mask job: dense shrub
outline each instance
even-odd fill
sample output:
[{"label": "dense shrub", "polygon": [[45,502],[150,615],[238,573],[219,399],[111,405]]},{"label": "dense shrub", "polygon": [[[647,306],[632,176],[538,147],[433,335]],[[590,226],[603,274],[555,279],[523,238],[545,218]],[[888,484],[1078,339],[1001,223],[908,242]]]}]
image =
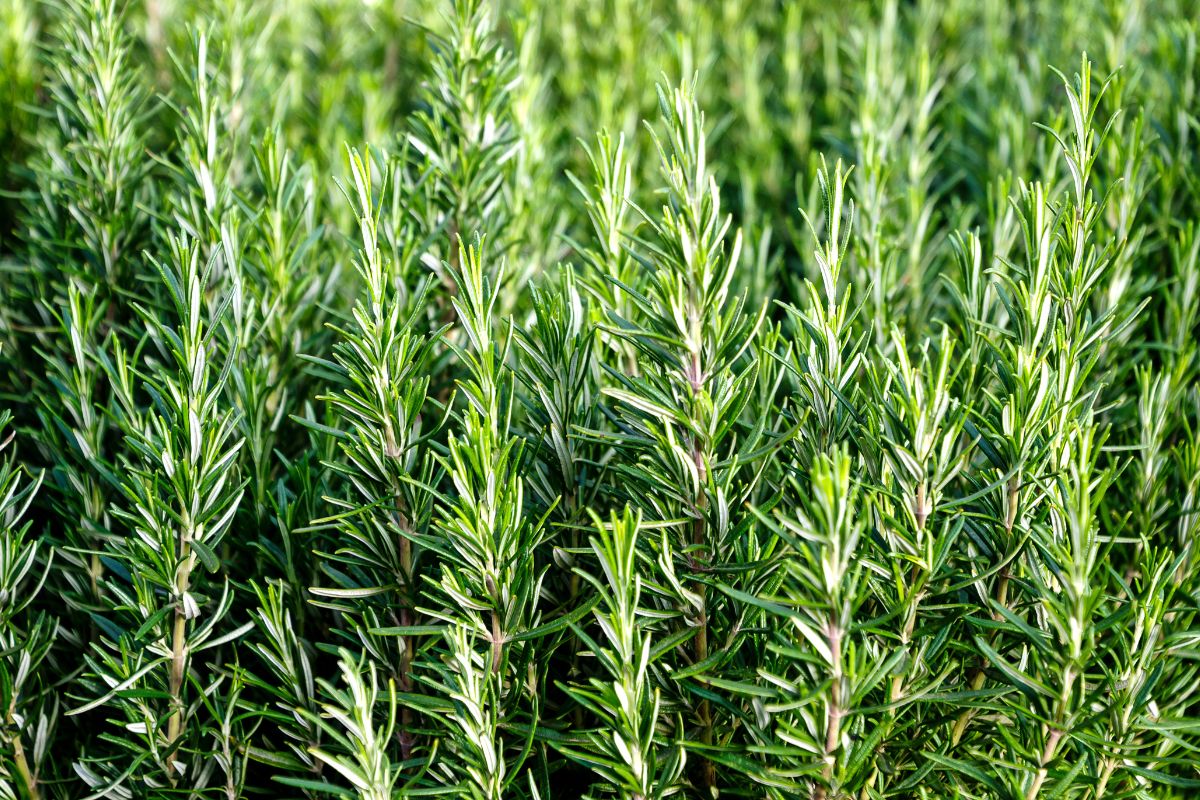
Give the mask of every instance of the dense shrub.
[{"label": "dense shrub", "polygon": [[1199,9],[1194,2],[808,2],[591,0],[426,2],[103,0],[0,0],[0,429],[0,798],[270,797],[655,798],[1185,798],[1200,794],[1200,236]]}]

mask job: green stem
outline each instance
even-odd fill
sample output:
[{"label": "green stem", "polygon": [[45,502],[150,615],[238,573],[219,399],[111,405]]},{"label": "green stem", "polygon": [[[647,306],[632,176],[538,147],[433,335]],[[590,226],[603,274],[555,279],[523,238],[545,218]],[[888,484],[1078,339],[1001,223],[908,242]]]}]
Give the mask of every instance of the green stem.
[{"label": "green stem", "polygon": [[[1013,528],[1016,520],[1020,486],[1020,470],[1007,481],[1007,504],[1005,522],[1006,537],[1010,542]],[[1011,574],[1006,565],[1000,572],[994,592],[995,602],[1002,607],[1007,607],[1008,592]],[[967,709],[960,713],[952,732],[950,743],[951,748],[955,747],[961,740],[974,713],[972,709]],[[975,667],[970,683],[971,691],[978,691],[982,686],[985,679],[984,666]],[[995,629],[988,635],[989,644],[995,641],[996,633]],[[993,612],[993,619],[999,620],[1000,614]]]},{"label": "green stem", "polygon": [[[1124,699],[1125,703],[1117,733],[1111,737],[1118,751],[1125,741],[1129,726],[1129,721],[1133,711],[1133,699],[1130,695],[1130,689],[1127,688]],[[1107,786],[1121,759],[1116,755],[1109,755],[1104,760],[1104,766],[1094,794],[1094,800],[1099,800],[1106,792]],[[1124,678],[1127,687],[1135,685],[1135,679],[1127,674]],[[1136,683],[1140,685],[1143,675],[1139,672],[1136,678]]]},{"label": "green stem", "polygon": [[30,768],[24,749],[20,731],[14,724],[15,711],[10,708],[7,722],[14,733],[9,739],[12,749],[12,755],[18,778],[28,800],[40,800],[40,795],[37,785],[37,781]]},{"label": "green stem", "polygon": [[[169,682],[170,703],[172,710],[168,723],[167,737],[168,745],[174,744],[182,732],[183,720],[182,688],[186,659],[186,617],[181,606],[175,612],[172,640],[172,652]],[[169,775],[174,775],[174,761],[169,758],[167,770]]]},{"label": "green stem", "polygon": [[[950,743],[951,748],[957,746],[965,732],[968,725],[974,714],[973,709],[967,709],[960,713],[952,732]],[[1005,567],[1000,574],[994,594],[996,602],[1002,606],[1007,606],[1007,600],[1010,577],[1009,569]],[[971,691],[977,691],[982,688],[986,675],[983,665],[976,667],[972,675],[970,686]],[[995,641],[995,630],[989,636],[989,644]],[[999,614],[993,613],[993,617],[997,618]]]},{"label": "green stem", "polygon": [[1025,800],[1036,800],[1047,776],[1049,763],[1054,759],[1062,734],[1061,730],[1053,729],[1049,735],[1040,760],[1039,768],[1034,780],[1025,796]]}]

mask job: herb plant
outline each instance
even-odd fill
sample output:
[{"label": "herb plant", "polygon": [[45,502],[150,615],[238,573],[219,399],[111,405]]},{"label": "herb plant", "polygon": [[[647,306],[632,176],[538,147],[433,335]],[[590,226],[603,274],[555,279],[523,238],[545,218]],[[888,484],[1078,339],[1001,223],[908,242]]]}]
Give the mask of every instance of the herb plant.
[{"label": "herb plant", "polygon": [[0,0],[0,595],[0,798],[347,797],[559,798],[986,799],[1188,798],[1200,790],[1200,8],[1193,0],[861,3],[537,0],[219,0]]}]

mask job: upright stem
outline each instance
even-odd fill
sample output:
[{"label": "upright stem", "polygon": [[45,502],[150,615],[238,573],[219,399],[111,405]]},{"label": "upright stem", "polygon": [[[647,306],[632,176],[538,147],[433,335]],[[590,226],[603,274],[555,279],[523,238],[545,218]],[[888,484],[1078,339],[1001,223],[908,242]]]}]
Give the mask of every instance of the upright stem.
[{"label": "upright stem", "polygon": [[[999,605],[1006,607],[1008,591],[1011,575],[1006,567],[999,575],[998,583],[996,593],[996,600]],[[999,613],[993,613],[993,618],[999,618]]]},{"label": "upright stem", "polygon": [[[573,551],[580,547],[580,533],[578,528],[576,492],[572,489],[566,496],[565,505],[567,512],[567,518],[571,524],[570,535],[571,546]],[[568,608],[576,608],[581,586],[581,579],[578,573],[572,570],[569,580],[569,593]],[[580,653],[584,646],[578,638],[572,637],[570,641],[572,674],[578,674]],[[584,724],[584,706],[576,703],[573,714],[576,726],[581,728]]]},{"label": "upright stem", "polygon": [[[704,662],[709,656],[707,592],[703,582],[695,581],[692,588],[700,598],[701,616],[694,647],[696,663]],[[705,747],[711,747],[713,743],[713,726],[712,711],[709,701],[705,699],[700,701],[698,708],[698,714],[701,730],[701,740]],[[700,762],[703,785],[710,790],[716,786],[716,776],[715,767],[709,759],[705,758]],[[694,521],[692,528],[693,544],[701,547],[705,544],[704,539],[705,526],[702,517]]]},{"label": "upright stem", "polygon": [[[403,596],[401,600],[400,619],[403,628],[413,625],[411,589],[413,561],[412,544],[406,535],[402,535],[400,545],[401,568],[404,574]],[[401,691],[409,694],[412,690],[411,668],[414,638],[406,633],[401,636],[402,649],[400,668],[400,681]],[[413,719],[412,710],[406,702],[401,709],[401,720],[400,741],[402,758],[406,760],[410,757],[413,744]],[[400,515],[402,524],[406,523],[404,516]],[[401,529],[407,531],[407,526]]]},{"label": "upright stem", "polygon": [[[913,598],[907,611],[905,625],[902,631],[901,642],[901,648],[907,650],[911,640],[923,591]],[[893,676],[889,698],[889,703],[894,703],[898,701],[903,691],[903,674]]]},{"label": "upright stem", "polygon": [[923,531],[929,514],[929,509],[927,506],[927,493],[924,480],[917,487],[913,511],[918,531]]},{"label": "upright stem", "polygon": [[[187,648],[187,618],[183,599],[189,587],[190,569],[186,566],[190,559],[190,549],[191,531],[185,527],[180,538],[180,568],[177,583],[178,601],[175,608],[172,636],[171,664],[169,679],[169,691],[172,710],[168,723],[167,737],[168,745],[173,745],[182,733],[184,718],[183,714],[182,689],[186,670]],[[174,784],[175,778],[174,759],[168,758],[167,772]]]},{"label": "upright stem", "polygon": [[1026,794],[1025,800],[1036,800],[1047,776],[1049,763],[1054,759],[1062,734],[1060,730],[1056,728],[1050,731],[1040,760],[1039,768],[1034,780]]},{"label": "upright stem", "polygon": [[[1107,786],[1116,768],[1122,761],[1115,753],[1105,758],[1103,769],[1094,794],[1094,798],[1099,799],[1106,793]],[[1122,713],[1119,728],[1119,734],[1113,736],[1118,748],[1124,743],[1128,730],[1130,717],[1133,711],[1132,699],[1127,695],[1125,699],[1126,703]],[[1127,686],[1133,685],[1133,679],[1127,674],[1125,678]],[[1141,677],[1140,671],[1138,677],[1138,683]]]},{"label": "upright stem", "polygon": [[1098,799],[1104,796],[1106,792],[1107,786],[1117,765],[1117,760],[1111,757],[1105,760],[1104,766],[1094,794],[1094,798]]},{"label": "upright stem", "polygon": [[1021,480],[1019,469],[1009,480],[1007,484],[1007,502],[1005,522],[1006,533],[1011,534],[1014,527],[1018,511],[1020,484]]},{"label": "upright stem", "polygon": [[37,782],[29,766],[23,745],[20,729],[16,727],[14,719],[15,715],[14,709],[9,708],[7,721],[9,728],[14,731],[10,739],[12,749],[13,759],[18,777],[28,800],[40,800],[40,794],[37,786]]},{"label": "upright stem", "polygon": [[494,674],[499,672],[501,668],[501,660],[504,640],[501,625],[499,611],[493,610],[491,614],[492,663],[492,669]]},{"label": "upright stem", "polygon": [[844,677],[841,662],[841,648],[842,630],[836,617],[831,613],[826,632],[831,656],[831,681],[829,701],[827,705],[826,734],[824,749],[825,768],[823,772],[823,784],[817,785],[813,793],[814,800],[824,800],[827,796],[827,786],[833,779],[835,774],[836,756],[840,740],[840,724],[843,714],[841,699],[844,687]]},{"label": "upright stem", "polygon": [[[923,585],[921,589],[911,590],[904,599],[908,604],[905,625],[902,630],[901,647],[907,650],[914,629],[918,611],[925,592]],[[904,685],[904,674],[893,676],[889,696],[889,703],[895,703],[902,697]],[[860,800],[866,800],[879,775],[879,770],[876,762],[859,795]],[[893,708],[889,713],[884,723],[890,732],[896,718],[896,712]],[[914,565],[910,582],[915,584],[919,576],[919,567]],[[875,749],[875,755],[884,747],[882,743]],[[882,740],[886,743],[887,737],[886,733]]]},{"label": "upright stem", "polygon": [[[959,716],[954,727],[950,742],[951,747],[957,746],[965,732],[968,725],[975,712],[971,709],[965,709]],[[994,596],[997,603],[1002,606],[1006,606],[1010,576],[1009,571],[1006,566],[1001,572],[998,578]],[[982,686],[986,676],[983,665],[976,667],[972,675],[970,686],[971,691],[978,691]],[[989,643],[995,640],[995,630],[989,636]],[[999,614],[993,613],[995,619]]]},{"label": "upright stem", "polygon": [[99,553],[97,552],[92,554],[88,571],[89,582],[92,598],[94,600],[98,600],[100,593],[100,579],[103,574],[103,565]]},{"label": "upright stem", "polygon": [[1049,729],[1035,778],[1026,794],[1025,800],[1036,800],[1048,774],[1048,766],[1054,759],[1064,731],[1064,724],[1075,680],[1078,675],[1073,664],[1067,666],[1062,681],[1062,689],[1054,710],[1053,720],[1049,725]]},{"label": "upright stem", "polygon": [[[1019,471],[1007,482],[1007,505],[1005,521],[1006,538],[1010,541],[1017,514],[1017,505],[1019,501],[1020,477]],[[1000,571],[994,592],[996,603],[1002,607],[1006,607],[1011,574],[1007,566]],[[950,748],[958,745],[974,713],[971,709],[967,709],[960,713],[951,735]],[[970,683],[970,691],[978,691],[982,686],[985,679],[984,669],[982,665],[975,668]],[[996,633],[995,628],[989,635],[989,643],[994,641]],[[999,613],[992,612],[993,619],[999,620]]]},{"label": "upright stem", "polygon": [[[173,628],[171,668],[169,682],[170,701],[172,709],[167,732],[168,743],[174,743],[182,731],[183,713],[181,694],[186,662],[186,617],[182,608],[178,607],[175,612]],[[168,772],[173,774],[173,762],[169,762]]]},{"label": "upright stem", "polygon": [[[707,492],[705,488],[707,477],[707,461],[700,439],[694,436],[692,443],[692,458],[699,477],[699,488],[695,503],[695,517],[692,524],[691,539],[695,554],[694,559],[701,562],[708,561],[707,535],[704,516],[708,506]],[[709,658],[707,588],[703,581],[694,581],[692,588],[700,599],[701,616],[694,644],[695,663],[701,663]],[[685,368],[685,377],[692,391],[691,404],[692,417],[698,417],[697,395],[703,390],[705,378],[699,352],[692,352]],[[713,717],[710,703],[707,699],[699,701],[698,716],[701,729],[701,740],[705,747],[711,747],[713,743]],[[700,766],[703,786],[711,791],[716,787],[716,768],[709,759],[704,758]],[[700,315],[694,312],[691,316],[694,327],[699,325]],[[693,330],[693,339],[698,339],[698,332]]]},{"label": "upright stem", "polygon": [[[80,528],[87,538],[94,540],[97,530],[103,530],[106,526],[103,521],[107,501],[97,481],[89,477],[86,481],[87,486],[84,512],[79,517]],[[87,573],[92,602],[99,603],[102,592],[102,580],[104,576],[104,567],[99,550],[92,553],[88,562]],[[100,452],[102,444],[93,444],[95,451]],[[93,631],[95,627],[93,622],[91,627]]]}]

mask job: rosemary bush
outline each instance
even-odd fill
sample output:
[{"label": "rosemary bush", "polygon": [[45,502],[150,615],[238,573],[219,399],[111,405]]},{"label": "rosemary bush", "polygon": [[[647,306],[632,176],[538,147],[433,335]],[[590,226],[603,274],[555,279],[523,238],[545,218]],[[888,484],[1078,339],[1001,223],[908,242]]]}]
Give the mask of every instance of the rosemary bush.
[{"label": "rosemary bush", "polygon": [[1188,798],[1200,792],[1200,8],[1193,0],[766,2],[536,0],[286,0],[0,0],[0,733],[0,798],[338,797],[573,798],[1080,798]]}]

